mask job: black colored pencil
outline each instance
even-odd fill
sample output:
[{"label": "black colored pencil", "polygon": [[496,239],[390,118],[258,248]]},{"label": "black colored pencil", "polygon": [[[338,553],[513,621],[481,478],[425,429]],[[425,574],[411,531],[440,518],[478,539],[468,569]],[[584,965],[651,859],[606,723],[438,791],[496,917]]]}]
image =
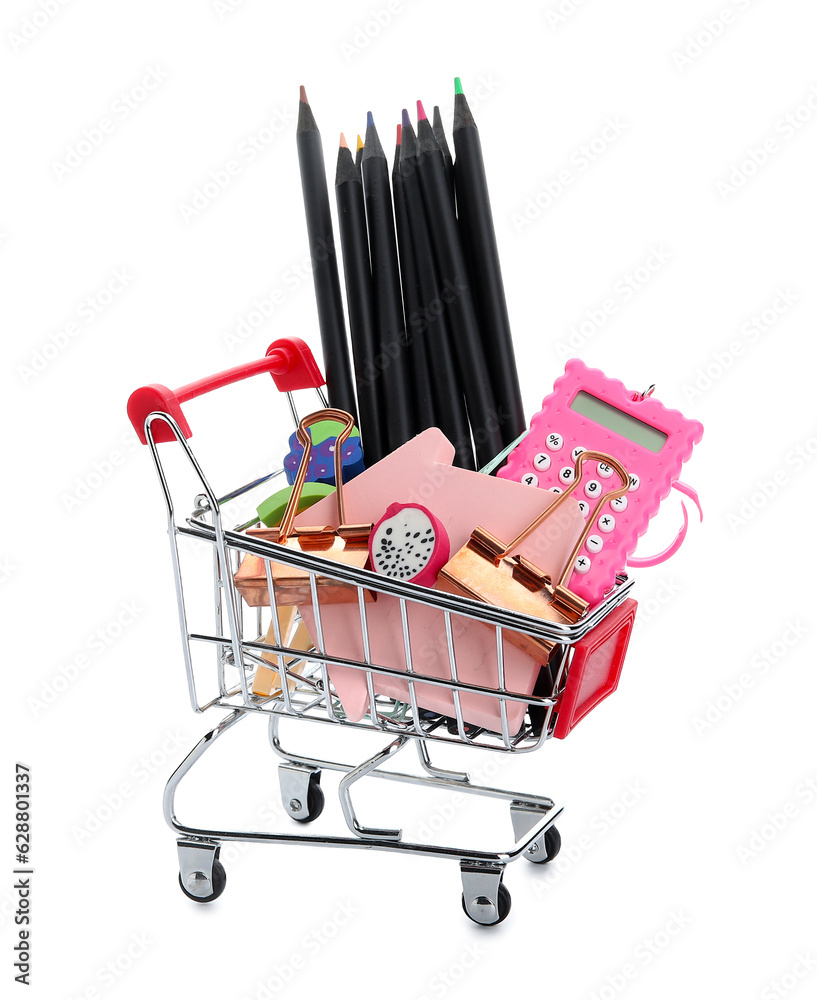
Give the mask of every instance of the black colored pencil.
[{"label": "black colored pencil", "polygon": [[454,165],[445,133],[440,112],[439,106],[434,106],[433,111],[433,116],[432,127],[435,138],[442,152],[445,170],[451,191],[452,201],[455,197],[455,184]]},{"label": "black colored pencil", "polygon": [[507,418],[505,412],[500,410],[494,399],[487,358],[484,353],[464,255],[445,173],[442,153],[420,102],[418,102],[418,135],[420,155],[418,169],[427,217],[431,224],[434,252],[442,292],[450,295],[451,328],[479,465],[485,465],[503,449],[502,422]]},{"label": "black colored pencil", "polygon": [[448,306],[441,295],[436,273],[433,252],[418,173],[418,150],[416,138],[408,113],[404,110],[400,159],[400,170],[422,306],[418,312],[406,310],[408,338],[421,338],[425,341],[437,424],[455,447],[454,465],[473,470],[475,465],[464,397],[458,376],[447,316]]},{"label": "black colored pencil", "polygon": [[456,194],[458,218],[464,248],[473,284],[474,298],[481,328],[483,349],[488,360],[494,399],[505,415],[501,430],[503,446],[510,444],[526,429],[526,423],[519,383],[482,151],[479,134],[458,78],[456,84],[453,138],[456,155]]},{"label": "black colored pencil", "polygon": [[419,433],[429,427],[437,426],[425,337],[414,335],[408,325],[408,318],[421,312],[422,301],[403,187],[403,180],[399,170],[402,125],[398,125],[396,146],[392,172],[392,183],[401,283],[406,321],[406,338],[414,391],[415,415],[415,432]]},{"label": "black colored pencil", "polygon": [[369,113],[363,154],[361,163],[369,240],[378,346],[378,353],[374,360],[381,383],[378,393],[384,407],[383,416],[388,428],[388,445],[391,452],[414,435],[414,420],[409,360],[406,349],[405,327],[388,166],[371,113]]},{"label": "black colored pencil", "polygon": [[321,138],[303,86],[301,87],[297,136],[297,146],[311,260],[328,394],[330,405],[347,411],[357,419],[357,414],[334,240]]},{"label": "black colored pencil", "polygon": [[359,426],[366,464],[371,465],[385,456],[384,429],[381,423],[381,408],[377,396],[380,380],[375,377],[376,335],[368,241],[362,183],[350,150],[341,134],[335,182],[335,188],[342,252],[359,412]]}]

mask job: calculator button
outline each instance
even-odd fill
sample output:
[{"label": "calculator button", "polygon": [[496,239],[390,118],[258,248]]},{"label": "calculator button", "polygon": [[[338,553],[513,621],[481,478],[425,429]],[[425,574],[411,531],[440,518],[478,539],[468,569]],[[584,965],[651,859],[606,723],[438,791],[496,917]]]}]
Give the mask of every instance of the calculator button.
[{"label": "calculator button", "polygon": [[616,513],[626,510],[628,506],[628,500],[626,495],[611,501],[610,506]]},{"label": "calculator button", "polygon": [[629,492],[633,492],[637,491],[640,485],[640,478],[636,475],[632,474],[634,475],[630,475],[630,483]]},{"label": "calculator button", "polygon": [[584,489],[585,495],[591,498],[591,499],[601,495],[602,489],[601,484],[595,480],[589,480],[585,485]]},{"label": "calculator button", "polygon": [[527,473],[522,476],[520,481],[524,484],[530,486],[538,486],[539,480],[537,476],[533,473]]},{"label": "calculator button", "polygon": [[552,487],[548,490],[556,494],[560,494],[564,492],[561,488],[557,487]]},{"label": "calculator button", "polygon": [[591,560],[586,556],[579,556],[574,563],[574,569],[581,574],[586,574],[591,569]]},{"label": "calculator button", "polygon": [[546,439],[546,446],[549,451],[557,451],[561,449],[564,443],[563,437],[557,433],[549,433]]},{"label": "calculator button", "polygon": [[575,475],[575,469],[571,466],[566,466],[561,469],[559,475],[559,480],[566,485],[574,481]]},{"label": "calculator button", "polygon": [[571,455],[572,460],[575,462],[579,456],[581,454],[587,450],[587,449],[581,446],[577,446],[572,450]]},{"label": "calculator button", "polygon": [[610,514],[604,514],[599,519],[597,523],[601,531],[605,533],[611,533],[615,528],[615,517]]},{"label": "calculator button", "polygon": [[609,478],[613,476],[614,472],[613,467],[606,463],[602,462],[598,464],[597,471],[598,475],[602,478]]},{"label": "calculator button", "polygon": [[587,549],[592,553],[596,553],[602,549],[604,542],[600,535],[592,534],[588,536],[585,544]]},{"label": "calculator button", "polygon": [[551,463],[551,457],[546,453],[539,453],[534,458],[533,463],[535,470],[544,472],[549,470]]},{"label": "calculator button", "polygon": [[583,500],[579,500],[578,503],[579,508],[584,518],[588,518],[587,517],[590,511],[590,506],[587,502]]}]

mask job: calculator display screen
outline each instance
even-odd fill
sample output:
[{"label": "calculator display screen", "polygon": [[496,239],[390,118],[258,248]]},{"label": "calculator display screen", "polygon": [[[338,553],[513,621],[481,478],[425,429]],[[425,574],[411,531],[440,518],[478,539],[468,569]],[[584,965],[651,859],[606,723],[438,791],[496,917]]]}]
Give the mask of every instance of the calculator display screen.
[{"label": "calculator display screen", "polygon": [[579,391],[570,405],[572,410],[630,441],[655,453],[659,453],[669,436],[649,424],[635,418],[585,391]]}]

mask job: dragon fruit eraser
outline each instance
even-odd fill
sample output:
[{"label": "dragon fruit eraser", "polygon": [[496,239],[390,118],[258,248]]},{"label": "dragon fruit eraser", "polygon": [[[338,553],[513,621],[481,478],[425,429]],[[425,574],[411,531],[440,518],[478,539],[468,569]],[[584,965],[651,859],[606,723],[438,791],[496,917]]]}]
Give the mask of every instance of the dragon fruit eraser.
[{"label": "dragon fruit eraser", "polygon": [[422,505],[413,503],[393,503],[387,509],[384,515],[375,525],[369,538],[369,552],[373,570],[389,577],[429,587],[433,586],[442,567],[448,562],[450,554],[450,541],[446,530],[441,521]]}]

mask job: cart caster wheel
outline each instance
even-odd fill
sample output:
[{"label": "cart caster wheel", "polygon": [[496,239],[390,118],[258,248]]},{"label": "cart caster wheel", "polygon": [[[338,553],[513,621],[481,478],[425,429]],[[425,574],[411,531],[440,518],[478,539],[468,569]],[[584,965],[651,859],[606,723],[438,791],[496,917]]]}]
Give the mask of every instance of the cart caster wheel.
[{"label": "cart caster wheel", "polygon": [[[462,907],[467,916],[475,922],[484,926],[491,926],[501,923],[508,915],[511,909],[511,895],[503,882],[498,885],[498,894],[495,908],[490,899],[484,896],[479,896],[471,902],[469,909],[464,892],[462,896]],[[492,915],[496,919],[491,919]]]},{"label": "cart caster wheel", "polygon": [[294,815],[291,809],[290,816],[298,822],[305,823],[311,822],[319,817],[324,809],[325,801],[325,797],[322,789],[320,785],[320,774],[310,777],[307,793],[306,812],[304,815],[302,809],[300,815]]},{"label": "cart caster wheel", "polygon": [[544,851],[541,847],[541,841],[535,842],[525,854],[525,858],[532,863],[537,864],[545,864],[551,861],[558,855],[561,848],[561,836],[559,831],[554,825],[545,832],[544,839]]},{"label": "cart caster wheel", "polygon": [[[188,878],[188,887],[183,883],[181,872],[179,876],[179,884],[185,895],[192,900],[202,903],[215,900],[222,894],[226,886],[226,873],[224,868],[218,860],[214,860],[212,867],[212,881],[208,880],[201,872],[194,872]],[[206,892],[209,884],[210,892],[205,896],[189,890],[198,888],[200,892]]]}]

